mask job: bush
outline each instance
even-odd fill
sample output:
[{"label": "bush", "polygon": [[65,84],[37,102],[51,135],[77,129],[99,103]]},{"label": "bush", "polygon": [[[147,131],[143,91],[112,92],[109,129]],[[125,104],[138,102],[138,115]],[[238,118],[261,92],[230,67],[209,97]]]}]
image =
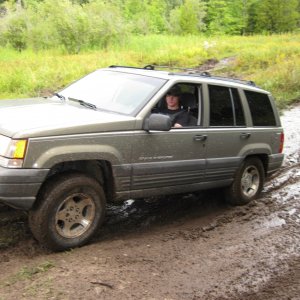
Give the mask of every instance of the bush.
[{"label": "bush", "polygon": [[117,43],[122,43],[127,34],[127,28],[124,23],[124,21],[119,10],[115,6],[97,1],[92,1],[84,7],[84,11],[88,19],[88,26],[89,46],[92,47],[99,46],[106,49],[109,45]]},{"label": "bush", "polygon": [[21,10],[13,13],[11,12],[7,13],[5,17],[2,17],[3,21],[0,26],[0,32],[1,36],[0,41],[2,45],[10,45],[14,48],[20,51],[27,47],[27,25],[28,27],[25,11]]},{"label": "bush", "polygon": [[74,3],[68,0],[47,0],[40,2],[27,2],[27,7],[15,9],[10,8],[6,14],[2,17],[3,21],[0,25],[0,41],[1,45],[9,45],[18,50],[22,50],[28,47],[36,50],[54,48],[60,48],[64,49],[69,53],[77,53],[82,49],[97,47],[105,48],[112,43],[122,42],[127,30],[120,13],[116,7],[110,4],[106,4],[101,1],[94,0],[82,5]]}]

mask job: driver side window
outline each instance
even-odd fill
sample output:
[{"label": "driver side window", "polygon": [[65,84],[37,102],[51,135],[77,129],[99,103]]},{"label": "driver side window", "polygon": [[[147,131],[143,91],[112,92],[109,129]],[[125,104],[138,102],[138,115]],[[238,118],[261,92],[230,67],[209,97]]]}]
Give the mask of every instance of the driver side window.
[{"label": "driver side window", "polygon": [[180,83],[171,87],[163,97],[159,100],[157,104],[151,112],[165,114],[170,116],[172,122],[172,126],[176,128],[187,127],[192,127],[196,126],[200,123],[200,119],[198,123],[199,111],[199,98],[201,98],[201,86],[194,84]]}]

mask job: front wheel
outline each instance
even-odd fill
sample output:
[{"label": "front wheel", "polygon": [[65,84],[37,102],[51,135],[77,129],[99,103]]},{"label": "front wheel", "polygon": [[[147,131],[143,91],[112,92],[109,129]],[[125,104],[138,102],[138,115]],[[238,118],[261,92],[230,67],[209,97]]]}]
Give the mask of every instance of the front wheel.
[{"label": "front wheel", "polygon": [[227,190],[226,196],[229,203],[236,205],[243,205],[248,203],[254,199],[258,197],[263,187],[265,177],[264,172],[264,168],[262,163],[260,159],[255,157],[252,157],[245,160],[237,172],[237,173],[232,184]]},{"label": "front wheel", "polygon": [[67,174],[61,174],[47,183],[46,184],[39,195],[38,204],[33,210],[29,212],[29,225],[34,236],[40,243],[50,249],[57,251],[65,250],[83,245],[93,236],[97,229],[104,220],[106,203],[105,195],[101,186],[96,180],[81,173],[69,173]]}]

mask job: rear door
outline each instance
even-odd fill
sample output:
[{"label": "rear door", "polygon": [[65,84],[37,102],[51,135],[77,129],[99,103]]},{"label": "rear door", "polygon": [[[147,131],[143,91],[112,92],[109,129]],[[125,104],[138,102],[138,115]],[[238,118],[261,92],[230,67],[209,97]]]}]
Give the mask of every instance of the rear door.
[{"label": "rear door", "polygon": [[206,96],[207,94],[207,108],[206,115],[208,116],[207,121],[208,130],[207,135],[207,159],[206,180],[217,184],[227,184],[232,179],[235,172],[240,164],[242,159],[240,155],[241,149],[247,145],[250,136],[247,130],[245,116],[241,101],[241,98],[238,89],[231,87],[216,85],[207,85]]}]

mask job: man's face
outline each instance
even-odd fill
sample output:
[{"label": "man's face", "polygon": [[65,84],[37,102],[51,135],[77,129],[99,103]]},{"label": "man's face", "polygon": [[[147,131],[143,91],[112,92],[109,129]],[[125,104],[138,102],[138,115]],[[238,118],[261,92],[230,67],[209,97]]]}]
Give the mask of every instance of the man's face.
[{"label": "man's face", "polygon": [[168,108],[168,109],[173,110],[175,110],[179,108],[179,96],[171,95],[167,95],[166,97],[166,101]]}]

